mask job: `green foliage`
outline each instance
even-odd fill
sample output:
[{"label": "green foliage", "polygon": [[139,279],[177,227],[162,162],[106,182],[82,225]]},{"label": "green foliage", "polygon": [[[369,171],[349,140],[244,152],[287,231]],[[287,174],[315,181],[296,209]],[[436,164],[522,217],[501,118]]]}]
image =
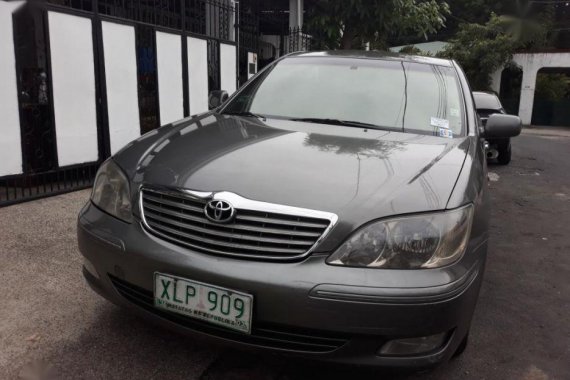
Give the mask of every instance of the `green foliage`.
[{"label": "green foliage", "polygon": [[450,45],[442,52],[438,56],[445,58],[454,59],[462,66],[474,90],[488,90],[491,82],[491,74],[506,65],[511,61],[513,53],[518,49],[527,49],[544,44],[546,40],[546,26],[534,20],[522,19],[510,16],[499,16],[492,14],[490,20],[484,25],[472,23],[468,24],[461,24],[455,37],[450,40]]},{"label": "green foliage", "polygon": [[503,15],[491,19],[494,28],[497,30],[510,36],[516,49],[532,49],[535,47],[544,47],[547,43],[547,38],[549,26],[548,20],[538,16],[536,19],[530,19]]},{"label": "green foliage", "polygon": [[[489,19],[492,12],[499,14],[512,13],[516,7],[516,0],[445,0],[449,7],[450,14],[446,20],[445,27],[436,33],[432,40],[447,40],[456,34],[459,29],[459,25],[463,23],[472,23],[485,24]],[[416,35],[407,33],[400,33],[390,36],[389,45],[394,46],[404,45],[418,43],[420,40]]]},{"label": "green foliage", "polygon": [[403,54],[414,55],[422,55],[423,53],[421,50],[413,45],[409,45],[405,46],[399,50],[399,53]]},{"label": "green foliage", "polygon": [[434,56],[431,52],[423,51],[417,47],[413,45],[409,45],[402,47],[397,53],[409,55],[414,55],[428,57],[432,57]]},{"label": "green foliage", "polygon": [[360,48],[363,43],[369,42],[375,47],[386,47],[387,36],[395,31],[413,33],[424,38],[429,34],[434,33],[445,25],[445,16],[449,14],[449,8],[447,3],[433,0],[315,0],[315,4],[310,9],[306,23],[309,29],[318,31],[316,38],[324,41],[322,48],[334,49],[339,48],[345,49]]},{"label": "green foliage", "polygon": [[556,6],[561,11],[562,4],[559,6],[547,1],[543,2],[531,0],[447,0],[450,6],[451,16],[447,24],[444,35],[449,36],[454,35],[459,29],[460,24],[465,23],[470,23],[485,24],[493,13],[503,16],[506,25],[512,34],[518,35],[518,41],[526,41],[528,46],[536,46],[535,39],[538,36],[542,45],[547,38],[546,31],[552,29],[556,15]]},{"label": "green foliage", "polygon": [[455,59],[462,67],[466,74],[473,90],[488,90],[491,82],[490,75],[510,61],[514,50],[512,38],[497,26],[500,22],[497,16],[492,15],[491,20],[484,25],[476,24],[462,24],[458,32],[444,51],[437,55],[443,58]]},{"label": "green foliage", "polygon": [[570,96],[570,77],[563,74],[555,74],[539,73],[537,77],[535,91],[535,99],[554,101],[559,101]]},{"label": "green foliage", "polygon": [[446,29],[453,33],[457,31],[461,23],[472,23],[485,24],[489,19],[492,13],[501,14],[515,14],[517,11],[517,4],[518,0],[447,0],[452,16],[449,21]]}]

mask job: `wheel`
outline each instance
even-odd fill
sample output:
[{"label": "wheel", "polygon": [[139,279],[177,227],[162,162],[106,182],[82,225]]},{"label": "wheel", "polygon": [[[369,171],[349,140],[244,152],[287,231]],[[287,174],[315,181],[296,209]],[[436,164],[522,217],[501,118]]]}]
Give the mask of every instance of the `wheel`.
[{"label": "wheel", "polygon": [[452,358],[456,358],[462,355],[466,348],[468,344],[469,332],[467,332],[467,333],[459,345],[452,357]]},{"label": "wheel", "polygon": [[497,158],[498,163],[501,165],[507,165],[510,163],[511,159],[511,146],[510,142],[509,142],[504,145],[499,146],[499,154]]}]

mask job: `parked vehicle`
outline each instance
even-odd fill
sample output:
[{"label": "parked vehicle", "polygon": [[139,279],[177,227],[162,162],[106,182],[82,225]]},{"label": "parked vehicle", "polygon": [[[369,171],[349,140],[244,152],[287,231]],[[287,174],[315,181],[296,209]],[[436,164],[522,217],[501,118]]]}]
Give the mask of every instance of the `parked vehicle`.
[{"label": "parked vehicle", "polygon": [[[465,76],[455,62],[441,59],[343,51],[288,54],[267,67],[227,100],[219,90],[209,98],[215,110],[164,126],[137,139],[100,166],[90,199],[78,216],[78,245],[84,257],[84,277],[101,296],[181,332],[206,336],[235,345],[336,362],[389,367],[428,367],[445,361],[465,349],[486,261],[489,208],[486,159],[475,109]],[[482,132],[485,138],[506,138],[520,133],[519,117],[493,113]]]},{"label": "parked vehicle", "polygon": [[[489,92],[473,92],[477,112],[484,126],[486,123],[491,114],[507,114],[496,94]],[[510,163],[511,159],[511,146],[510,138],[487,138],[488,145],[487,154],[488,159],[494,160],[496,159],[499,164],[506,165]]]}]

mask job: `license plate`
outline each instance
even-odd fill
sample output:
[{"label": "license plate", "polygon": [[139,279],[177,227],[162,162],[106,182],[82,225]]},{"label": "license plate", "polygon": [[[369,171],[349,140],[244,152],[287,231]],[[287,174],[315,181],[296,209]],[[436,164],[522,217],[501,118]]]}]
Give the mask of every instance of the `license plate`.
[{"label": "license plate", "polygon": [[154,276],[154,303],[155,307],[194,318],[203,320],[248,334],[251,332],[251,324],[253,296],[248,294],[225,288],[157,272]]}]

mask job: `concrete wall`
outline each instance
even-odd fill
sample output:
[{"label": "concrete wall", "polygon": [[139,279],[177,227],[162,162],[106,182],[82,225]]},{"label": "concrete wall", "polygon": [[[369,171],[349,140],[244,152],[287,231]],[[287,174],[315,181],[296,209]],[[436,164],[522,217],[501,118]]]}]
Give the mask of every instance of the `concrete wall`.
[{"label": "concrete wall", "polygon": [[260,35],[260,44],[265,45],[262,46],[263,54],[259,57],[262,59],[268,59],[273,57],[272,51],[270,49],[269,45],[272,45],[275,49],[275,56],[276,58],[280,57],[283,53],[281,47],[281,36],[277,35]]},{"label": "concrete wall", "polygon": [[[532,114],[536,81],[538,71],[543,68],[566,68],[570,67],[570,53],[564,53],[551,52],[547,53],[531,53],[515,54],[513,58],[513,62],[520,66],[523,72],[519,110],[519,114],[524,125],[530,125],[532,120]],[[501,69],[492,75],[492,89],[500,94],[500,89],[501,77],[503,69]]]},{"label": "concrete wall", "polygon": [[[449,44],[448,42],[438,41],[434,41],[430,42],[413,44],[410,44],[424,53],[428,53],[434,55],[444,50]],[[397,46],[389,48],[390,51],[398,53],[403,48],[410,45],[400,45],[402,46]]]}]

